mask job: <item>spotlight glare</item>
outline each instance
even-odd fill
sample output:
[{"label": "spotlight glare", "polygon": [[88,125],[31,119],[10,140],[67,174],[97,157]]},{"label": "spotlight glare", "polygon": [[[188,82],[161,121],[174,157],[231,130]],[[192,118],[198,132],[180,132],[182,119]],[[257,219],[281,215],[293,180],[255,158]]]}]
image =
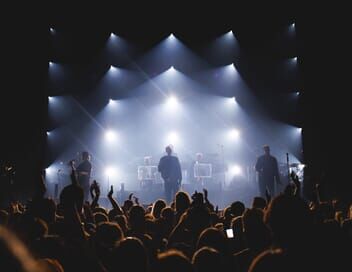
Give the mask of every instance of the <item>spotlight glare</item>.
[{"label": "spotlight glare", "polygon": [[118,37],[113,33],[111,33],[110,36],[111,39],[114,39]]},{"label": "spotlight glare", "polygon": [[115,106],[117,103],[117,101],[110,98],[108,104],[110,106]]},{"label": "spotlight glare", "polygon": [[171,33],[168,38],[171,40],[172,40],[176,39],[174,35],[172,34],[174,33]]},{"label": "spotlight glare", "polygon": [[114,73],[118,71],[118,68],[112,65],[110,65],[109,71],[111,72],[115,72]]},{"label": "spotlight glare", "polygon": [[50,28],[50,32],[54,33],[56,31],[52,28]]},{"label": "spotlight glare", "polygon": [[50,166],[45,169],[45,173],[46,175],[50,175],[53,174],[54,170],[52,166]]},{"label": "spotlight glare", "polygon": [[234,140],[239,138],[240,133],[237,129],[234,129],[230,130],[228,135],[230,140]]},{"label": "spotlight glare", "polygon": [[296,92],[296,95],[299,96],[300,94],[300,92]]},{"label": "spotlight glare", "polygon": [[52,132],[48,131],[45,133],[49,136],[51,133]]},{"label": "spotlight glare", "polygon": [[117,138],[116,133],[112,130],[107,130],[105,133],[105,138],[108,142],[112,142],[113,141]]},{"label": "spotlight glare", "polygon": [[242,170],[240,166],[238,165],[231,165],[229,171],[231,176],[237,176],[242,174]]},{"label": "spotlight glare", "polygon": [[167,104],[168,107],[173,108],[177,107],[178,105],[178,101],[176,97],[174,96],[170,96],[167,100],[166,104]]},{"label": "spotlight glare", "polygon": [[104,171],[105,175],[109,178],[116,177],[118,173],[117,169],[116,168],[111,166],[107,166]]},{"label": "spotlight glare", "polygon": [[168,143],[169,144],[173,145],[179,142],[179,134],[178,136],[177,132],[173,132],[175,131],[171,132],[167,135],[167,139],[166,139]]}]

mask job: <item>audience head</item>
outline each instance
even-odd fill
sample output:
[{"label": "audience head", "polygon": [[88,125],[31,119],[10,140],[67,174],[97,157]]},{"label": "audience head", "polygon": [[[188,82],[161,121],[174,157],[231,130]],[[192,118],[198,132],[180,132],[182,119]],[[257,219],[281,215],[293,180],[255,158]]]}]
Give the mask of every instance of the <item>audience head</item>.
[{"label": "audience head", "polygon": [[183,191],[176,192],[175,203],[176,212],[181,213],[182,213],[187,210],[190,206],[191,205],[191,201],[190,197],[188,193]]},{"label": "audience head", "polygon": [[94,236],[94,240],[97,246],[101,248],[109,249],[114,247],[115,244],[123,238],[124,238],[124,235],[121,229],[118,224],[109,222],[105,222],[98,224],[95,235]]},{"label": "audience head", "polygon": [[289,195],[283,194],[278,196],[271,201],[267,210],[265,214],[265,221],[274,235],[274,239],[284,248],[292,246],[301,243],[304,239],[308,239],[306,234],[310,231],[311,224],[312,222],[310,212],[307,204],[301,199],[297,197]]},{"label": "audience head", "polygon": [[158,255],[157,260],[158,258],[157,265],[157,271],[160,272],[192,272],[193,270],[191,262],[189,260],[184,254],[177,250],[172,249]]},{"label": "audience head", "polygon": [[158,200],[154,202],[152,210],[152,214],[155,219],[161,218],[160,217],[161,211],[165,206],[166,208],[166,202],[164,200],[160,199],[158,199]]},{"label": "audience head", "polygon": [[131,272],[145,272],[149,271],[149,265],[147,252],[145,247],[142,242],[138,238],[132,237],[128,237],[121,240],[113,251],[111,256],[112,258],[111,263],[112,267],[111,271],[118,271],[125,270]]},{"label": "audience head", "polygon": [[75,185],[68,185],[61,191],[60,196],[60,202],[61,204],[63,209],[72,209],[75,207],[79,213],[82,211],[84,199],[84,193],[82,187]]},{"label": "audience head", "polygon": [[257,256],[252,262],[248,271],[251,272],[265,272],[270,271],[275,272],[290,271],[290,267],[287,261],[285,256],[281,250],[266,250]]},{"label": "audience head", "polygon": [[219,253],[220,252],[215,249],[210,247],[202,247],[195,252],[192,259],[192,262],[195,272],[209,272],[226,271],[225,268],[225,264],[223,255]]},{"label": "audience head", "polygon": [[243,203],[239,201],[236,201],[231,204],[231,211],[234,217],[239,216],[240,216],[244,213],[245,209],[245,205]]},{"label": "audience head", "polygon": [[224,254],[228,253],[227,252],[227,239],[224,234],[224,233],[219,230],[216,228],[211,227],[204,230],[200,235],[197,244],[196,248],[199,249],[203,247],[210,247],[215,249],[221,253]]}]

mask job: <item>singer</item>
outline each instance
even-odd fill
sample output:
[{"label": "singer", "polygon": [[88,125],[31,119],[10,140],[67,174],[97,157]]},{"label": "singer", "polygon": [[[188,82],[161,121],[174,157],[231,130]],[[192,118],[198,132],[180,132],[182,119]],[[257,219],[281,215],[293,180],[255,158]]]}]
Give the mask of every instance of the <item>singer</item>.
[{"label": "singer", "polygon": [[263,145],[264,155],[258,157],[255,165],[255,169],[258,173],[259,190],[261,197],[265,197],[266,188],[268,190],[271,196],[276,196],[275,181],[277,184],[281,184],[278,167],[277,159],[270,154],[270,147],[267,145]]},{"label": "singer", "polygon": [[82,153],[82,160],[80,164],[78,166],[76,170],[77,172],[78,181],[79,185],[83,188],[84,192],[84,198],[87,202],[89,199],[90,178],[92,166],[90,162],[90,157],[89,152],[85,151],[83,152]]}]

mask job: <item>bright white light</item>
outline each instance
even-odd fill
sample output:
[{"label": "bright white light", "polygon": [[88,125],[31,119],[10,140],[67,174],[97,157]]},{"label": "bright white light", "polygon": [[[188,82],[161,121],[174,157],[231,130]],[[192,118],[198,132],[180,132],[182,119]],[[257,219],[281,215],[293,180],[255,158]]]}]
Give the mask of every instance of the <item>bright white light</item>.
[{"label": "bright white light", "polygon": [[242,170],[240,166],[236,165],[232,165],[231,167],[230,165],[229,171],[231,176],[237,176],[242,174]]},{"label": "bright white light", "polygon": [[110,99],[109,98],[109,102],[108,105],[111,106],[116,106],[117,102],[116,100]]},{"label": "bright white light", "polygon": [[107,166],[104,171],[105,175],[110,178],[116,177],[118,175],[118,171],[116,167],[111,166]]},{"label": "bright white light", "polygon": [[168,70],[168,71],[173,72],[175,72],[177,70],[173,67],[175,66],[171,66]]},{"label": "bright white light", "polygon": [[116,39],[118,37],[113,33],[111,33],[110,36],[111,39]]},{"label": "bright white light", "polygon": [[54,101],[54,97],[50,96],[48,98],[49,102],[53,102]]},{"label": "bright white light", "polygon": [[167,99],[166,104],[169,108],[175,109],[173,108],[176,108],[179,104],[178,100],[175,96],[171,96]]},{"label": "bright white light", "polygon": [[174,145],[179,142],[179,137],[178,133],[173,131],[174,132],[170,132],[167,136],[166,139],[168,144],[170,144]]},{"label": "bright white light", "polygon": [[54,63],[50,61],[49,64],[49,66],[53,66],[54,64]]},{"label": "bright white light", "polygon": [[230,37],[234,35],[232,30],[230,30],[230,31],[226,33],[226,36]]},{"label": "bright white light", "polygon": [[48,175],[52,175],[54,172],[54,170],[52,166],[49,166],[49,167],[45,169],[45,174]]},{"label": "bright white light", "polygon": [[296,95],[299,96],[300,92],[296,92]]},{"label": "bright white light", "polygon": [[240,134],[239,130],[235,129],[231,129],[228,134],[228,136],[230,140],[234,140],[239,138]]},{"label": "bright white light", "polygon": [[231,99],[230,97],[230,100],[232,103],[236,103],[236,97],[232,97]]},{"label": "bright white light", "polygon": [[109,142],[110,142],[114,141],[117,137],[116,133],[112,130],[107,130],[105,133],[105,139]]},{"label": "bright white light", "polygon": [[297,57],[295,57],[291,59],[294,61],[297,62]]},{"label": "bright white light", "polygon": [[168,38],[168,39],[173,40],[175,40],[176,39],[174,35],[171,33]]},{"label": "bright white light", "polygon": [[291,26],[293,28],[295,28],[295,23],[292,23]]},{"label": "bright white light", "polygon": [[118,68],[117,68],[112,65],[111,64],[109,70],[110,72],[114,72],[114,73],[118,71]]},{"label": "bright white light", "polygon": [[298,133],[299,132],[302,132],[302,128],[297,128]]},{"label": "bright white light", "polygon": [[51,133],[52,132],[48,131],[45,133],[49,136]]},{"label": "bright white light", "polygon": [[50,28],[50,32],[54,33],[56,31],[52,28]]}]

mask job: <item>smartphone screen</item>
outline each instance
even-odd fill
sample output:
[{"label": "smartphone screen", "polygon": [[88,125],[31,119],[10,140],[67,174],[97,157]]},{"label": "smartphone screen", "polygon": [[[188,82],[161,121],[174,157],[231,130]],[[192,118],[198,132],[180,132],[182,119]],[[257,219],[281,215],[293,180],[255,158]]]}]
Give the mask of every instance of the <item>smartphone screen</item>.
[{"label": "smartphone screen", "polygon": [[227,238],[234,238],[233,230],[231,227],[230,229],[226,229],[226,232]]}]

